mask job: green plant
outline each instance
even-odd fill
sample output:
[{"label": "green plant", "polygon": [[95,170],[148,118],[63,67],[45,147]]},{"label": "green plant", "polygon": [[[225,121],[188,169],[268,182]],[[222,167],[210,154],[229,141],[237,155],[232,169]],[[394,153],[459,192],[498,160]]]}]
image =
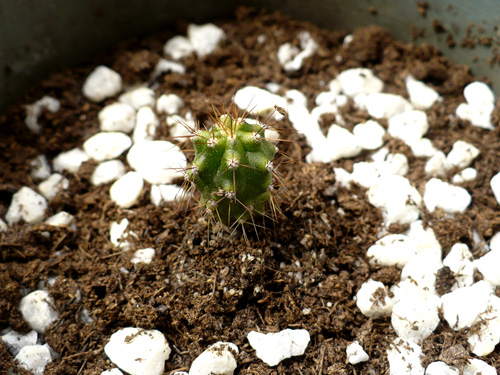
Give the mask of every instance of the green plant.
[{"label": "green plant", "polygon": [[237,112],[233,105],[233,110],[223,115],[217,112],[213,119],[215,123],[210,130],[195,130],[190,138],[194,149],[195,154],[191,167],[187,170],[186,179],[191,186],[199,191],[201,196],[199,203],[209,214],[228,227],[236,224],[252,221],[255,225],[254,216],[265,215],[268,205],[275,215],[273,177],[278,178],[273,162],[277,152],[277,148],[274,143],[264,137],[265,130],[270,127],[261,123],[254,123],[247,119],[245,113],[242,118],[238,117]]}]

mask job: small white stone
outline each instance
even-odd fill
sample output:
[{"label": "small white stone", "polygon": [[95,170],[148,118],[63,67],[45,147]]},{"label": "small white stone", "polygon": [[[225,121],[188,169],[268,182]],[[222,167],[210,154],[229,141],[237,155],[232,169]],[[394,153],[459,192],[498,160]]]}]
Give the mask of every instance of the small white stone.
[{"label": "small white stone", "polygon": [[32,345],[24,346],[15,357],[14,359],[19,362],[19,366],[25,369],[30,370],[33,374],[38,375],[43,374],[45,369],[46,365],[52,361],[52,358],[48,344],[43,345]]},{"label": "small white stone", "polygon": [[234,100],[235,104],[241,109],[247,110],[256,115],[264,117],[264,118],[274,112],[273,118],[277,120],[284,117],[276,111],[274,106],[276,105],[286,109],[288,106],[286,100],[280,96],[272,93],[264,89],[253,86],[246,86],[235,93]]},{"label": "small white stone", "polygon": [[0,232],[4,232],[8,230],[8,227],[6,223],[1,219],[0,220]]},{"label": "small white stone", "polygon": [[473,145],[469,143],[460,140],[455,142],[450,152],[447,156],[447,161],[449,166],[455,167],[462,168],[468,167],[471,163],[479,154],[479,150]]},{"label": "small white stone", "polygon": [[439,296],[433,294],[420,288],[414,288],[415,292],[405,296],[396,301],[392,310],[391,323],[398,336],[403,339],[417,343],[426,338],[436,329],[440,321],[438,312],[441,302]]},{"label": "small white stone", "polygon": [[498,232],[491,238],[490,242],[490,246],[489,246],[491,251],[500,251],[500,232]]},{"label": "small white stone", "polygon": [[303,329],[298,329],[294,330],[290,329],[286,329],[279,332],[265,334],[253,331],[246,335],[251,347],[256,350],[256,356],[270,366],[276,366],[283,360],[290,357],[303,355],[310,341],[310,335],[308,331]]},{"label": "small white stone", "polygon": [[344,94],[351,97],[361,93],[364,94],[378,93],[382,92],[384,85],[383,81],[374,75],[370,69],[364,68],[352,68],[342,72],[338,75],[337,80]]},{"label": "small white stone", "polygon": [[458,369],[454,367],[450,366],[445,363],[440,361],[436,361],[429,364],[426,369],[425,374],[426,375],[460,375],[460,373]]},{"label": "small white stone", "polygon": [[424,195],[423,199],[426,206],[429,211],[432,212],[437,208],[441,208],[446,214],[452,214],[455,212],[464,212],[470,204],[472,199],[469,193],[463,188],[452,185],[436,178],[432,178],[426,183]]},{"label": "small white stone", "polygon": [[24,346],[32,345],[36,345],[38,334],[34,329],[28,333],[24,335],[17,332],[13,330],[9,330],[11,331],[6,332],[1,336],[2,340],[6,345],[12,355],[15,357]]},{"label": "small white stone", "polygon": [[46,224],[57,227],[67,228],[72,231],[76,230],[76,227],[75,220],[74,216],[64,211],[62,211],[48,218],[45,222]]},{"label": "small white stone", "polygon": [[126,231],[129,223],[128,219],[124,218],[119,223],[113,222],[110,227],[110,241],[114,246],[119,247],[127,247],[131,244],[127,241],[124,240],[129,234],[124,232]]},{"label": "small white stone", "polygon": [[132,141],[128,135],[120,132],[99,132],[84,142],[83,146],[86,153],[94,160],[101,161],[113,159],[119,156],[132,145]]},{"label": "small white stone", "polygon": [[118,368],[114,368],[110,370],[106,370],[102,372],[101,371],[101,375],[123,375],[123,374]]},{"label": "small white stone", "polygon": [[192,46],[198,57],[202,57],[211,54],[218,46],[220,42],[224,40],[226,36],[224,31],[222,29],[211,23],[209,23],[202,25],[198,25],[192,24],[188,25],[187,36]]},{"label": "small white stone", "polygon": [[178,96],[174,94],[169,94],[167,95],[161,95],[156,102],[156,108],[159,114],[164,114],[171,115],[178,114],[179,110],[184,106],[183,100]]},{"label": "small white stone", "polygon": [[369,202],[374,206],[381,209],[385,224],[388,226],[394,223],[409,224],[417,220],[420,214],[420,209],[422,198],[416,188],[411,185],[407,178],[397,175],[382,175],[374,185],[370,187],[367,193]]},{"label": "small white stone", "polygon": [[467,167],[469,168],[465,168],[460,174],[461,178],[465,181],[470,181],[476,179],[478,173],[476,169],[471,167]]},{"label": "small white stone", "polygon": [[473,353],[478,356],[484,356],[488,355],[494,351],[496,346],[500,341],[500,298],[495,295],[490,294],[486,311],[479,314],[475,322],[476,324],[480,324],[480,327],[476,330],[474,330],[469,334],[468,341],[472,348]]},{"label": "small white stone", "polygon": [[49,96],[45,96],[40,99],[34,103],[25,106],[26,110],[26,114],[25,123],[28,128],[33,132],[38,133],[41,131],[41,127],[38,123],[38,119],[44,109],[48,110],[48,111],[53,113],[57,112],[60,108],[60,101],[56,99]]},{"label": "small white stone", "polygon": [[425,167],[425,171],[428,175],[433,176],[440,176],[444,175],[449,168],[446,156],[442,151],[438,151],[427,161]]},{"label": "small white stone", "polygon": [[371,264],[383,266],[395,266],[402,269],[411,259],[415,257],[418,252],[418,248],[411,238],[402,234],[390,234],[378,240],[378,241],[367,250],[367,255],[370,259]]},{"label": "small white stone", "polygon": [[151,75],[150,81],[154,81],[155,80],[161,75],[170,72],[180,74],[184,74],[185,72],[185,68],[182,64],[164,59],[159,59]]},{"label": "small white stone", "polygon": [[193,47],[191,43],[187,37],[182,36],[178,35],[173,37],[167,41],[163,48],[164,54],[168,55],[174,59],[174,60],[178,60],[186,57],[190,55],[193,51]]},{"label": "small white stone", "polygon": [[389,373],[391,375],[424,375],[424,369],[421,363],[422,350],[420,346],[415,343],[397,337],[387,351],[387,356],[390,368]]},{"label": "small white stone", "polygon": [[166,122],[169,127],[169,133],[170,137],[176,141],[181,142],[185,141],[187,137],[191,137],[195,131],[197,127],[195,120],[192,116],[191,112],[187,112],[184,118],[183,116],[175,115],[167,116]]},{"label": "small white stone", "polygon": [[235,344],[228,342],[217,342],[209,347],[194,360],[189,371],[189,375],[232,375],[237,366],[236,358],[235,357],[239,352],[238,348]]},{"label": "small white stone", "polygon": [[98,118],[100,125],[100,129],[103,131],[120,132],[129,133],[134,129],[135,125],[135,109],[129,105],[124,103],[116,102],[106,106],[98,113]]},{"label": "small white stone", "polygon": [[471,286],[460,288],[450,293],[446,294],[441,297],[442,303],[443,315],[450,327],[456,331],[466,327],[471,327],[478,315],[487,309],[489,298],[493,291],[491,284],[485,281],[480,281]]},{"label": "small white stone", "polygon": [[48,206],[45,198],[28,187],[22,187],[19,191],[14,194],[10,205],[5,216],[7,222],[10,226],[22,219],[29,224],[35,224],[40,222],[44,219],[45,212]]},{"label": "small white stone", "polygon": [[490,130],[494,130],[494,127],[491,120],[492,114],[495,108],[494,104],[487,103],[477,106],[473,106],[465,103],[461,103],[456,110],[456,115],[461,119],[469,121],[474,126]]},{"label": "small white stone", "polygon": [[25,296],[21,299],[19,308],[24,319],[29,325],[33,329],[40,333],[44,333],[48,326],[58,319],[59,313],[54,308],[54,300],[50,297],[48,292],[41,290],[37,290]]},{"label": "small white stone", "polygon": [[49,201],[53,199],[63,190],[68,189],[69,185],[69,180],[62,176],[61,174],[55,173],[50,176],[49,178],[42,182],[38,185],[38,189],[43,196]]},{"label": "small white stone", "polygon": [[438,151],[433,145],[431,140],[427,138],[422,138],[419,140],[411,144],[410,147],[415,157],[431,157]]},{"label": "small white stone", "polygon": [[40,155],[33,159],[30,163],[31,170],[30,175],[32,179],[41,180],[47,179],[50,176],[51,172],[50,166],[47,160],[45,155]]},{"label": "small white stone", "polygon": [[418,141],[427,133],[429,126],[426,113],[419,110],[411,110],[391,117],[388,121],[388,131],[391,136],[403,140],[406,144],[411,145]]},{"label": "small white stone", "polygon": [[363,362],[368,361],[369,357],[357,340],[347,346],[346,351],[347,358],[349,362],[353,365]]},{"label": "small white stone", "polygon": [[474,265],[477,269],[483,275],[483,279],[489,282],[495,286],[500,286],[500,273],[498,268],[500,264],[500,249],[493,250],[493,247],[491,250],[480,258],[474,261]]},{"label": "small white stone", "polygon": [[129,105],[136,110],[144,106],[154,107],[155,103],[155,92],[151,89],[147,87],[138,87],[121,95],[118,99],[120,103],[121,102]]},{"label": "small white stone", "polygon": [[436,275],[437,271],[444,266],[441,262],[434,259],[429,259],[423,254],[417,253],[416,257],[410,260],[403,268],[401,274],[401,281],[410,280],[421,289],[432,294],[437,294],[435,289]]},{"label": "small white stone", "polygon": [[423,223],[420,219],[410,224],[410,229],[405,233],[413,242],[417,248],[417,254],[418,258],[422,259],[426,259],[430,264],[441,263],[442,255],[442,249],[440,244],[436,237],[435,233],[431,227],[424,228]]},{"label": "small white stone", "polygon": [[291,43],[286,43],[280,47],[277,54],[278,60],[283,67],[285,71],[289,72],[298,71],[302,67],[303,61],[307,58],[311,56],[317,51],[318,47],[317,43],[314,41],[309,32],[303,31],[298,34],[301,49],[300,50],[296,47],[290,44]]},{"label": "small white stone", "polygon": [[335,176],[335,184],[340,186],[344,188],[349,188],[352,182],[352,178],[351,174],[342,168],[335,168],[333,169]]},{"label": "small white stone", "polygon": [[412,110],[413,108],[407,100],[401,96],[387,93],[374,93],[372,94],[359,94],[354,97],[354,103],[359,109],[366,110],[372,117],[379,118],[390,118],[396,115]]},{"label": "small white stone", "polygon": [[334,124],[329,128],[326,140],[328,149],[329,149],[332,155],[330,160],[335,161],[344,158],[350,158],[358,155],[361,153],[362,149],[361,145],[358,143],[358,139],[350,132],[344,128]]},{"label": "small white stone", "polygon": [[187,159],[185,155],[179,147],[167,141],[144,141],[134,145],[127,154],[127,160],[130,166],[134,169],[149,183],[158,185],[163,184],[170,184],[175,178],[184,177],[184,170],[187,166]]},{"label": "small white stone", "polygon": [[469,84],[464,88],[463,94],[468,104],[475,106],[479,106],[486,103],[493,104],[495,103],[495,96],[493,92],[489,86],[482,82],[477,81]]},{"label": "small white stone", "polygon": [[490,185],[493,192],[493,194],[498,203],[500,204],[500,172],[493,176],[492,179],[490,181]]},{"label": "small white stone", "polygon": [[474,281],[474,271],[473,256],[466,244],[458,243],[453,245],[450,251],[443,261],[443,265],[449,267],[455,276],[456,282],[452,290],[472,285]]},{"label": "small white stone", "polygon": [[399,153],[393,154],[392,153],[387,156],[385,163],[385,166],[388,174],[392,175],[396,175],[403,176],[407,174],[409,169],[409,165],[407,157],[403,154]]},{"label": "small white stone", "polygon": [[101,65],[96,68],[87,78],[82,87],[83,94],[89,99],[95,102],[99,102],[107,98],[117,95],[122,89],[122,78],[118,73],[107,67]]},{"label": "small white stone", "polygon": [[125,166],[121,160],[110,160],[101,163],[97,166],[92,175],[90,180],[93,185],[97,185],[106,184],[114,181],[118,179],[124,175],[126,170]]},{"label": "small white stone", "polygon": [[123,371],[131,375],[161,375],[164,371],[165,361],[169,358],[171,350],[167,341],[162,333],[156,330],[146,330],[138,328],[128,327],[119,330],[111,335],[109,342],[105,345],[104,350],[111,362],[112,362]]},{"label": "small white stone", "polygon": [[388,316],[391,314],[393,307],[393,301],[383,283],[370,279],[363,283],[356,295],[356,304],[364,316],[376,319],[384,316]]},{"label": "small white stone", "polygon": [[136,172],[129,172],[115,181],[110,189],[110,197],[112,201],[116,203],[119,207],[124,208],[129,208],[136,204],[144,186],[144,181],[140,174]]},{"label": "small white stone", "polygon": [[363,149],[370,150],[374,150],[379,148],[384,144],[383,139],[385,132],[384,127],[377,122],[373,120],[368,120],[367,122],[358,124],[353,128],[353,133],[355,137],[357,142]]},{"label": "small white stone", "polygon": [[463,371],[463,375],[497,375],[497,372],[494,367],[493,367],[489,365],[485,362],[481,360],[477,359],[469,359],[469,365],[465,366],[464,370]]},{"label": "small white stone", "polygon": [[139,263],[150,264],[152,261],[155,255],[155,249],[151,248],[144,248],[146,249],[142,249],[135,251],[133,257],[131,258],[131,262],[135,264]]},{"label": "small white stone", "polygon": [[57,172],[61,172],[65,170],[72,173],[77,173],[82,163],[88,161],[89,157],[86,152],[78,148],[74,148],[66,152],[63,152],[53,159],[53,169]]},{"label": "small white stone", "polygon": [[133,134],[132,138],[134,143],[149,140],[149,141],[153,140],[157,129],[160,124],[159,120],[154,112],[151,107],[145,106],[139,109],[136,116],[136,125]]},{"label": "small white stone", "polygon": [[185,194],[186,194],[183,188],[173,184],[166,184],[162,185],[152,185],[150,194],[151,198],[151,202],[156,206],[161,206],[165,202],[169,202],[174,201],[178,199],[182,199]]},{"label": "small white stone", "polygon": [[428,86],[424,83],[416,80],[412,75],[408,75],[405,81],[411,104],[417,109],[425,110],[430,108],[438,101],[442,99],[436,90]]}]

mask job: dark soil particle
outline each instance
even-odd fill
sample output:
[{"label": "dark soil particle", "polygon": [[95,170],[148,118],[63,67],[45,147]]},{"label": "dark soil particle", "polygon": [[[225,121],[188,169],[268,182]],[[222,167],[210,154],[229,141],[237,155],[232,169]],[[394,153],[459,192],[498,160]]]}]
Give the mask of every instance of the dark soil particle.
[{"label": "dark soil particle", "polygon": [[[173,349],[165,371],[186,370],[198,355],[216,341],[231,341],[239,347],[237,374],[389,374],[386,351],[395,335],[388,318],[374,321],[361,314],[353,299],[362,284],[371,278],[390,286],[399,281],[400,269],[370,266],[365,252],[376,240],[382,221],[380,211],[369,204],[361,187],[332,189],[335,179],[332,167],[351,168],[353,160],[307,165],[303,160],[308,151],[303,138],[284,119],[282,136],[291,142],[282,142],[279,147],[296,161],[279,166],[290,190],[283,189],[278,220],[263,219],[257,223],[266,229],[238,228],[234,234],[219,226],[209,228],[198,210],[183,210],[177,202],[158,207],[151,204],[147,184],[138,205],[126,211],[109,202],[109,186],[93,186],[88,182],[96,163],[86,162],[77,174],[65,173],[70,182],[69,189],[50,203],[49,216],[64,209],[74,215],[79,229],[74,233],[64,229],[18,223],[0,235],[0,330],[10,327],[25,334],[29,329],[17,309],[21,297],[45,284],[61,316],[42,337],[59,356],[45,368],[46,375],[96,375],[113,366],[102,351],[111,334],[127,325],[162,331]],[[449,218],[439,211],[423,214],[424,224],[433,228],[445,252],[456,242],[463,242],[476,252],[472,231],[477,230],[486,242],[500,229],[500,213],[488,182],[500,169],[500,134],[477,128],[451,115],[463,100],[461,92],[473,79],[466,67],[454,65],[430,46],[407,44],[392,40],[387,31],[374,25],[356,31],[352,42],[343,47],[343,35],[290,19],[278,13],[262,14],[243,9],[237,13],[237,20],[219,23],[228,36],[216,51],[202,59],[192,56],[182,61],[187,73],[161,75],[156,92],[178,94],[200,122],[208,122],[211,109],[206,100],[208,96],[217,106],[228,105],[237,89],[249,85],[263,86],[270,81],[303,92],[311,103],[328,82],[345,69],[362,66],[370,68],[385,82],[387,92],[408,96],[403,82],[408,72],[437,90],[445,98],[428,111],[430,127],[427,137],[446,154],[458,139],[473,143],[481,151],[473,166],[479,171],[477,179],[463,184],[472,195],[472,205],[465,214]],[[120,73],[128,85],[146,80],[161,55],[164,42],[175,34],[169,31],[148,38],[121,43],[116,50],[84,67],[61,71],[26,94],[22,102],[0,117],[0,216],[4,217],[13,193],[23,186],[37,187],[29,176],[29,162],[42,153],[50,161],[61,152],[79,146],[99,129],[97,114],[102,107],[83,98],[81,84],[97,64],[106,64]],[[272,369],[257,358],[245,337],[252,330],[272,332],[287,328],[304,328],[312,335],[305,355],[283,361]],[[453,331],[443,322],[423,344],[425,365],[438,359],[462,368],[470,357],[466,337]],[[320,49],[298,72],[286,74],[277,63],[276,52],[284,42],[298,43],[297,33],[308,29]],[[150,265],[131,264],[132,253],[116,249],[109,241],[109,225],[124,218],[130,220],[130,229],[137,234],[131,249],[154,247],[157,254]],[[33,136],[24,126],[24,103],[31,103],[48,94],[62,101],[58,113],[43,113],[40,119],[42,134]],[[425,183],[424,159],[415,158],[403,143],[388,138],[388,148],[404,153],[410,161],[409,179],[421,192]],[[345,347],[358,339],[370,356],[370,360],[352,367],[346,360]],[[342,110],[349,128],[369,117],[349,104]],[[16,364],[0,339],[0,374]],[[447,292],[452,281],[444,268],[438,273],[439,293]],[[500,368],[500,353],[498,348],[484,360]],[[169,133],[163,122],[158,137],[167,140]],[[428,3],[420,2],[419,9],[424,17]],[[328,126],[335,120],[325,116],[322,126]],[[48,287],[48,277],[58,276],[54,284]],[[86,310],[93,321],[83,319]],[[360,155],[354,162],[363,160],[367,155]],[[389,228],[396,233],[406,228]]]}]

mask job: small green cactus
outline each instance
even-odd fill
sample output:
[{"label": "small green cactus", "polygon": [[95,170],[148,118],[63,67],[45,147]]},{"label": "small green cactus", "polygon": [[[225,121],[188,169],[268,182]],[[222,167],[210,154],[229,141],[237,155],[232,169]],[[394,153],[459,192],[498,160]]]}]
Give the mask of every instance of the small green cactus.
[{"label": "small green cactus", "polygon": [[201,194],[200,205],[222,223],[229,227],[233,224],[253,220],[254,216],[264,214],[266,210],[266,205],[272,202],[273,179],[274,171],[273,161],[277,151],[276,145],[264,138],[265,125],[249,123],[245,118],[241,119],[231,114],[226,114],[214,119],[216,124],[209,130],[196,130],[191,138],[194,149],[195,155],[191,168],[187,170],[186,178]]}]

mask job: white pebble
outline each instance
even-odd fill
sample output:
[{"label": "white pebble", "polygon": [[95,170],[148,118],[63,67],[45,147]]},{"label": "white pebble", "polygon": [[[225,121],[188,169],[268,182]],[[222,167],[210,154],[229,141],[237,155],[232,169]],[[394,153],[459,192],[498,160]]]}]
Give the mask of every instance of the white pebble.
[{"label": "white pebble", "polygon": [[432,212],[437,208],[441,208],[446,214],[452,214],[455,212],[464,212],[470,204],[472,199],[469,193],[463,188],[449,184],[437,178],[431,178],[426,184],[423,199],[426,206],[429,211]]},{"label": "white pebble", "polygon": [[391,314],[393,307],[393,301],[383,283],[370,279],[363,283],[356,295],[356,304],[364,316],[376,319],[381,317],[388,316]]},{"label": "white pebble", "polygon": [[113,159],[119,156],[132,145],[132,141],[128,135],[120,132],[99,132],[84,142],[83,146],[86,153],[94,160],[101,161]]},{"label": "white pebble", "polygon": [[473,256],[466,244],[458,243],[453,245],[450,251],[443,261],[443,265],[449,267],[454,274],[456,282],[452,290],[472,285],[474,281],[474,271]]},{"label": "white pebble", "polygon": [[345,158],[349,158],[354,157],[360,154],[362,150],[361,146],[358,142],[358,138],[354,136],[351,132],[344,128],[334,124],[329,128],[326,140],[326,146],[329,151],[330,149],[330,160],[334,161]]},{"label": "white pebble", "polygon": [[46,224],[57,227],[67,228],[70,230],[75,231],[76,229],[76,225],[74,216],[64,211],[62,211],[48,218],[45,222]]},{"label": "white pebble", "polygon": [[182,142],[186,140],[187,137],[191,137],[193,133],[197,126],[191,112],[187,112],[184,118],[183,116],[175,115],[167,116],[166,122],[169,127],[169,134],[171,138],[178,142]]},{"label": "white pebble", "polygon": [[65,170],[72,173],[77,173],[82,163],[88,161],[89,157],[86,152],[78,148],[75,148],[65,152],[60,153],[57,157],[53,159],[53,169],[57,172],[61,172]]},{"label": "white pebble", "polygon": [[409,224],[417,220],[420,214],[420,209],[422,198],[416,188],[411,185],[407,178],[397,175],[385,175],[380,177],[374,185],[370,187],[367,193],[369,202],[374,206],[381,209],[385,224],[388,226],[394,223]]},{"label": "white pebble", "polygon": [[127,104],[134,108],[136,110],[144,106],[154,107],[155,103],[155,93],[152,89],[145,87],[138,87],[127,92],[123,94],[118,98],[119,102]]},{"label": "white pebble", "polygon": [[497,372],[494,367],[493,367],[489,365],[485,362],[481,360],[477,359],[469,359],[469,364],[465,367],[463,371],[463,375],[497,375]]},{"label": "white pebble", "polygon": [[119,207],[124,208],[129,208],[136,204],[144,186],[144,181],[140,174],[136,172],[129,172],[115,181],[110,188],[110,197],[112,201],[116,203]]},{"label": "white pebble", "polygon": [[418,252],[417,246],[411,238],[402,234],[390,234],[378,240],[378,241],[367,250],[367,255],[370,259],[371,264],[383,266],[395,266],[402,269],[411,259],[415,257]]},{"label": "white pebble", "polygon": [[50,166],[47,160],[45,155],[39,155],[34,159],[30,162],[31,172],[30,170],[30,175],[32,179],[41,180],[47,179],[50,176],[51,172]]},{"label": "white pebble", "polygon": [[17,332],[13,330],[7,330],[1,337],[3,341],[9,350],[10,353],[15,357],[24,346],[32,345],[36,345],[38,334],[35,330],[33,330],[24,335]]},{"label": "white pebble", "polygon": [[440,321],[438,312],[441,302],[439,296],[433,294],[420,288],[415,288],[413,293],[405,296],[396,301],[392,310],[391,323],[398,336],[403,339],[417,343],[426,338],[436,329]]},{"label": "white pebble", "polygon": [[198,25],[192,24],[188,25],[187,36],[192,46],[198,57],[202,57],[211,54],[218,46],[220,42],[224,40],[226,36],[224,31],[222,29],[211,23],[209,23],[202,25]]},{"label": "white pebble", "polygon": [[461,171],[460,173],[453,176],[452,181],[455,184],[459,184],[468,181],[474,180],[477,176],[478,173],[476,169],[469,167]]},{"label": "white pebble", "polygon": [[37,193],[30,188],[26,187],[22,187],[19,191],[14,194],[10,205],[5,216],[7,222],[10,226],[22,219],[29,224],[35,224],[40,222],[44,219],[45,212],[48,207],[46,199],[41,195]]},{"label": "white pebble", "polygon": [[135,125],[135,109],[129,105],[124,103],[116,102],[106,106],[98,113],[98,118],[100,125],[100,129],[103,131],[120,132],[129,133],[134,129]]},{"label": "white pebble", "polygon": [[438,101],[442,99],[436,90],[428,86],[424,83],[416,80],[412,75],[408,75],[405,81],[411,104],[417,109],[425,110],[430,108]]},{"label": "white pebble", "polygon": [[410,147],[415,157],[431,157],[438,151],[433,145],[430,139],[426,138],[422,138],[419,140],[411,144]]},{"label": "white pebble", "polygon": [[112,362],[123,371],[131,375],[161,375],[164,371],[165,361],[169,358],[171,350],[167,341],[162,333],[156,330],[145,330],[140,328],[126,327],[112,334],[109,341],[104,347],[104,351],[110,360]]},{"label": "white pebble", "polygon": [[154,81],[155,80],[161,75],[170,72],[174,73],[183,74],[185,73],[185,68],[182,64],[164,59],[159,59],[151,75],[150,81]]},{"label": "white pebble", "polygon": [[392,345],[387,350],[387,356],[390,368],[389,373],[391,375],[424,375],[424,369],[421,363],[422,350],[420,346],[415,343],[398,338],[394,340]]},{"label": "white pebble", "polygon": [[30,370],[33,374],[38,375],[43,374],[45,369],[46,365],[52,361],[52,358],[48,344],[43,345],[32,345],[24,346],[15,357],[14,359],[19,362],[19,366],[25,369]]},{"label": "white pebble", "polygon": [[136,143],[147,140],[153,140],[157,129],[160,124],[159,120],[154,112],[151,107],[145,106],[139,109],[136,116],[136,125],[133,134],[132,138],[134,143]]},{"label": "white pebble", "polygon": [[493,194],[498,203],[500,204],[500,172],[493,176],[492,179],[490,181],[490,185],[493,192]]},{"label": "white pebble", "polygon": [[131,244],[127,241],[124,239],[130,234],[125,232],[127,229],[129,223],[128,219],[124,218],[118,223],[113,221],[110,227],[110,241],[114,246],[119,247],[127,247]]},{"label": "white pebble", "polygon": [[189,56],[193,51],[193,47],[191,43],[187,37],[178,35],[180,36],[175,36],[168,40],[164,46],[163,50],[165,54],[171,56],[174,60],[178,60]]},{"label": "white pebble", "polygon": [[161,206],[165,202],[169,202],[174,201],[178,199],[182,199],[186,193],[183,188],[173,184],[165,184],[163,185],[152,185],[150,194],[151,198],[151,202],[156,206]]},{"label": "white pebble", "polygon": [[495,102],[495,96],[493,92],[489,86],[482,82],[477,81],[469,84],[464,88],[463,94],[468,104],[475,106],[479,106],[485,103],[494,104]]},{"label": "white pebble", "polygon": [[158,185],[163,184],[170,184],[175,178],[184,177],[184,170],[187,166],[187,159],[185,155],[179,147],[167,141],[144,141],[134,145],[127,154],[127,160],[130,166],[134,169],[149,183]]},{"label": "white pebble", "polygon": [[308,331],[303,329],[298,329],[294,330],[290,329],[286,329],[279,332],[265,334],[253,331],[246,335],[251,347],[256,350],[256,356],[270,366],[276,366],[283,360],[290,357],[303,355],[310,341],[310,336]]},{"label": "white pebble", "polygon": [[348,96],[353,97],[358,94],[364,94],[379,93],[383,91],[384,84],[382,80],[375,76],[371,70],[366,68],[352,68],[342,72],[338,75],[337,80],[343,93]]},{"label": "white pebble", "polygon": [[21,299],[19,308],[24,319],[29,325],[33,329],[40,333],[44,333],[48,326],[58,319],[59,313],[54,308],[54,300],[50,297],[48,292],[41,290],[37,290],[25,296]]},{"label": "white pebble", "polygon": [[425,171],[428,175],[433,176],[440,176],[444,175],[449,168],[446,156],[442,151],[437,151],[432,157],[427,160],[425,167]]},{"label": "white pebble", "polygon": [[355,341],[347,346],[346,351],[347,360],[348,360],[350,364],[354,365],[363,362],[368,361],[369,357],[367,353],[363,350],[362,346],[360,345],[358,341]]},{"label": "white pebble", "polygon": [[82,87],[83,94],[89,99],[95,102],[99,102],[107,98],[117,95],[122,89],[122,78],[118,73],[107,67],[101,65],[96,68],[87,78]]},{"label": "white pebble", "polygon": [[335,176],[335,185],[338,185],[344,188],[348,188],[351,186],[352,180],[352,175],[348,172],[342,168],[333,168],[333,169]]},{"label": "white pebble", "polygon": [[431,227],[424,228],[421,219],[410,224],[410,228],[405,234],[412,240],[415,245],[417,249],[417,257],[421,259],[426,259],[430,264],[441,263],[442,255],[442,249],[440,244],[436,237],[434,232]]},{"label": "white pebble", "polygon": [[435,285],[436,279],[436,272],[443,267],[441,262],[435,259],[429,259],[425,254],[421,254],[417,251],[416,257],[410,260],[403,268],[401,274],[401,281],[410,280],[421,289],[429,292],[436,295]]},{"label": "white pebble", "polygon": [[490,242],[490,246],[489,246],[491,251],[500,251],[500,232],[498,232],[491,238]]},{"label": "white pebble", "polygon": [[45,96],[40,99],[34,103],[25,106],[26,112],[25,124],[32,132],[38,133],[41,131],[41,127],[38,123],[38,119],[44,109],[48,110],[48,111],[53,113],[57,112],[60,108],[60,101],[56,99],[49,96]]},{"label": "white pebble", "polygon": [[386,93],[375,93],[371,94],[359,94],[354,97],[354,103],[359,109],[366,110],[372,117],[379,118],[389,118],[413,109],[410,103],[404,98],[398,95]]},{"label": "white pebble", "polygon": [[460,373],[458,369],[454,367],[450,366],[445,363],[441,361],[437,361],[429,364],[426,369],[425,374],[426,375],[460,375]]},{"label": "white pebble", "polygon": [[486,310],[477,316],[475,323],[480,325],[477,330],[472,330],[468,337],[468,341],[472,348],[473,353],[478,356],[484,356],[488,355],[494,351],[496,346],[500,341],[500,298],[492,294],[491,293]]},{"label": "white pebble", "polygon": [[373,120],[368,120],[367,122],[358,124],[353,128],[353,133],[356,139],[357,144],[359,144],[363,149],[368,150],[374,150],[379,148],[384,144],[383,139],[385,132],[384,127],[377,122]]},{"label": "white pebble", "polygon": [[184,104],[182,99],[178,96],[174,94],[170,94],[166,95],[161,95],[156,102],[156,108],[158,113],[163,114],[171,115],[178,114],[179,110],[183,107]]},{"label": "white pebble", "polygon": [[429,126],[427,116],[425,112],[418,110],[411,110],[391,117],[388,121],[388,131],[391,136],[403,140],[406,144],[411,145],[417,142],[427,133]]},{"label": "white pebble", "polygon": [[447,156],[447,161],[449,166],[455,167],[462,168],[468,167],[471,163],[479,154],[479,150],[473,145],[469,143],[460,140],[455,142],[450,152]]},{"label": "white pebble", "polygon": [[110,370],[106,370],[100,373],[102,374],[99,375],[123,375],[123,374],[118,368],[114,368]]},{"label": "white pebble", "polygon": [[246,86],[235,93],[234,100],[235,104],[241,109],[248,110],[255,115],[264,117],[264,118],[274,112],[273,118],[277,120],[283,118],[274,108],[275,105],[285,108],[287,108],[287,103],[285,99],[264,89],[253,86]]},{"label": "white pebble", "polygon": [[96,185],[106,184],[114,181],[118,179],[124,175],[126,170],[125,166],[121,160],[109,160],[99,164],[94,171],[90,179],[92,184],[98,186]]},{"label": "white pebble", "polygon": [[7,225],[4,221],[0,219],[0,232],[4,232],[8,230],[8,226]]},{"label": "white pebble", "polygon": [[495,129],[491,121],[491,116],[495,107],[495,97],[491,89],[485,84],[481,82],[474,82],[464,87],[464,96],[467,102],[459,105],[456,110],[457,117],[470,121],[472,125],[487,129]]},{"label": "white pebble", "polygon": [[498,268],[500,264],[500,249],[495,250],[492,248],[491,250],[480,258],[474,261],[474,265],[477,269],[483,275],[483,279],[489,282],[495,286],[500,286],[500,273]]},{"label": "white pebble", "polygon": [[293,60],[294,57],[299,54],[300,51],[298,47],[297,47],[291,43],[284,43],[278,48],[277,55],[278,62],[283,66]]},{"label": "white pebble", "polygon": [[489,297],[493,291],[492,285],[485,281],[479,281],[471,286],[460,288],[450,293],[441,296],[443,313],[444,318],[448,323],[450,327],[456,331],[466,327],[470,327],[474,322],[480,313],[484,312],[488,305]]},{"label": "white pebble", "polygon": [[43,196],[49,201],[53,199],[63,190],[68,189],[69,185],[69,180],[62,176],[61,174],[55,173],[50,176],[49,178],[42,182],[38,185],[38,189]]},{"label": "white pebble", "polygon": [[135,264],[139,263],[150,264],[152,261],[155,255],[155,249],[151,248],[144,248],[146,249],[142,249],[135,251],[133,257],[131,258],[131,262]]},{"label": "white pebble", "polygon": [[237,366],[236,357],[239,352],[238,348],[235,344],[228,342],[217,342],[209,347],[194,360],[189,371],[189,375],[232,375]]},{"label": "white pebble", "polygon": [[[314,41],[309,32],[303,31],[298,34],[298,36],[301,50],[293,46],[289,47],[289,43],[281,46],[278,51],[278,59],[280,63],[286,72],[298,71],[302,67],[303,61],[307,58],[311,56],[317,51],[318,47],[317,43]],[[285,51],[282,50],[283,46],[287,50]]]}]

